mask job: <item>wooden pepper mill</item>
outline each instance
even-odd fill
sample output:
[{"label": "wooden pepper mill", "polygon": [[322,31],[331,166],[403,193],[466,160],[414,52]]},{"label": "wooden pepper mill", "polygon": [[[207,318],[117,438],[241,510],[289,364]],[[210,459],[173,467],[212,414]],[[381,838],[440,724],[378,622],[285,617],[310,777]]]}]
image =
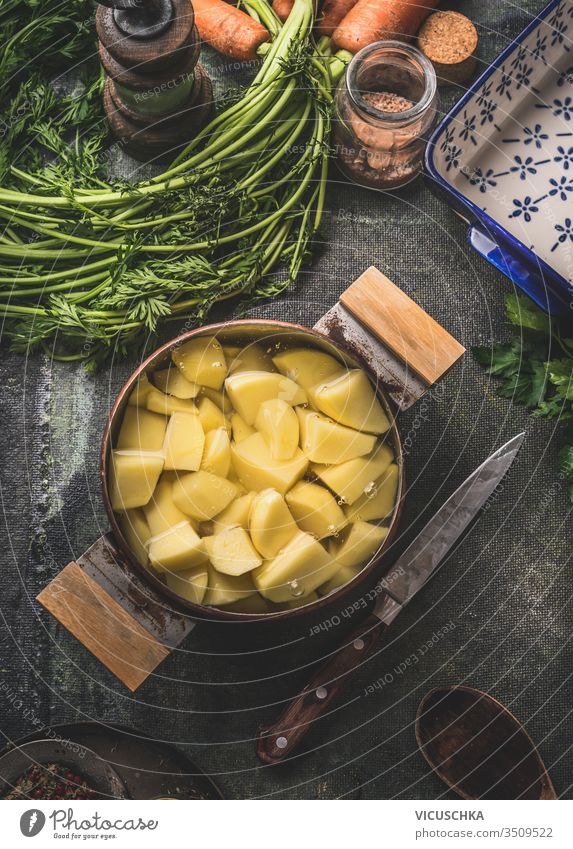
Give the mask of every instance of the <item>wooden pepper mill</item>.
[{"label": "wooden pepper mill", "polygon": [[171,153],[194,137],[210,118],[213,100],[211,81],[198,61],[200,46],[191,0],[99,0],[96,16],[96,25],[99,42],[99,55],[106,74],[104,106],[113,135],[136,159],[146,160]]}]

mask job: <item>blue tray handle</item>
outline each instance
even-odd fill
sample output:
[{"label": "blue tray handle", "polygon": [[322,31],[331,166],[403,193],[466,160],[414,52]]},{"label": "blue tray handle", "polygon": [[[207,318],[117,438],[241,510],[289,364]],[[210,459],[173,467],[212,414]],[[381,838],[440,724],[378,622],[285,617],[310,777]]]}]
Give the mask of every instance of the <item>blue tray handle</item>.
[{"label": "blue tray handle", "polygon": [[563,314],[566,309],[565,304],[551,292],[539,269],[529,268],[499,244],[477,224],[473,224],[470,228],[469,235],[469,243],[481,256],[511,280],[514,284],[525,292],[541,309],[554,315]]}]

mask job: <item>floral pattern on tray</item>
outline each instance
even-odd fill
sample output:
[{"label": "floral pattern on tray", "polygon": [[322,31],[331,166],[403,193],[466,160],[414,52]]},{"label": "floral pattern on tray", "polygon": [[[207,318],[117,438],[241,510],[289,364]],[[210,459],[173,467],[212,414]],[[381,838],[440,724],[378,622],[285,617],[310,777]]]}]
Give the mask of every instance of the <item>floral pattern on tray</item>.
[{"label": "floral pattern on tray", "polygon": [[466,199],[542,260],[568,284],[573,284],[573,0],[561,0],[547,8],[534,27],[479,86],[459,111],[444,122],[435,142],[432,167],[455,193]]}]

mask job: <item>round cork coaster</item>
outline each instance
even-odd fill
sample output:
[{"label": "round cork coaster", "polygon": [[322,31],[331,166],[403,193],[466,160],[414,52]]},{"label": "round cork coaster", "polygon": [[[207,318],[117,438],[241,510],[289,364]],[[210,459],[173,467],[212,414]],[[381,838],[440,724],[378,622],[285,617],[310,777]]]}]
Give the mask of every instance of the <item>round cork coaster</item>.
[{"label": "round cork coaster", "polygon": [[475,53],[478,45],[478,33],[471,20],[462,14],[454,11],[434,12],[428,17],[418,33],[418,46],[422,53],[432,62],[439,82],[443,85],[460,84],[466,81],[473,75],[476,65]]}]

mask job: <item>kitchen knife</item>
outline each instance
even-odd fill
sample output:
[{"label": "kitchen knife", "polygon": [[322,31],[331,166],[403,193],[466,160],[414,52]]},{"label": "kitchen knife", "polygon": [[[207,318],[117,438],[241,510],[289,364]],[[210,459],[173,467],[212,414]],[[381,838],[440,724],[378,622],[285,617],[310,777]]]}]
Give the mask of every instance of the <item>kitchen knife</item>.
[{"label": "kitchen knife", "polygon": [[373,593],[377,599],[373,612],[346,638],[342,647],[335,651],[302,691],[288,706],[275,724],[259,729],[257,737],[257,754],[264,763],[273,764],[285,761],[297,748],[315,720],[323,716],[340,693],[350,674],[362,665],[382,634],[425,583],[479,511],[489,499],[515,459],[524,438],[521,432],[493,454],[469,476],[450,497],[398,559]]}]

